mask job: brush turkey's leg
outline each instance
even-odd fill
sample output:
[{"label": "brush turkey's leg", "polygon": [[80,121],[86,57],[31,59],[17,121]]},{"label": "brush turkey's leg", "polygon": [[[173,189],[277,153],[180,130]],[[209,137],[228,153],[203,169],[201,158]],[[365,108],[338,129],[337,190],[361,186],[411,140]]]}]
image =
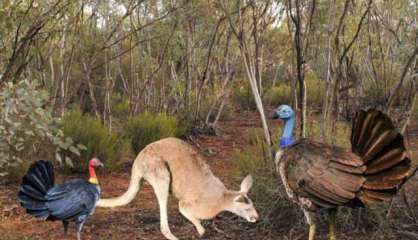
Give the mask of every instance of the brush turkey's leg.
[{"label": "brush turkey's leg", "polygon": [[204,227],[201,224],[200,220],[194,217],[193,215],[184,203],[180,201],[179,204],[179,210],[181,214],[191,222],[193,223],[201,238],[204,235],[205,231]]},{"label": "brush turkey's leg", "polygon": [[150,184],[153,188],[158,201],[159,206],[160,210],[160,228],[162,233],[167,239],[172,240],[179,240],[172,233],[169,228],[167,212],[167,203],[169,194],[170,180],[170,174],[168,170],[165,165],[161,162],[161,166],[156,167],[155,170],[157,172],[149,172],[144,177]]},{"label": "brush turkey's leg", "polygon": [[310,225],[309,226],[309,240],[313,240],[315,239],[316,229],[316,224],[312,224]]},{"label": "brush turkey's leg", "polygon": [[309,240],[314,240],[315,238],[316,230],[315,213],[307,211],[308,210],[303,209],[304,214],[306,218],[307,222],[309,225]]},{"label": "brush turkey's leg", "polygon": [[356,226],[355,230],[356,232],[360,232],[361,221],[362,221],[363,208],[358,208],[357,211],[357,215]]},{"label": "brush turkey's leg", "polygon": [[81,234],[80,234],[84,224],[85,220],[86,217],[80,217],[78,221],[77,220],[76,224],[77,240],[81,240]]},{"label": "brush turkey's leg", "polygon": [[336,240],[335,223],[336,219],[337,209],[330,209],[329,212],[329,240]]},{"label": "brush turkey's leg", "polygon": [[64,220],[63,223],[64,231],[64,233],[66,236],[68,232],[68,228],[69,222]]}]

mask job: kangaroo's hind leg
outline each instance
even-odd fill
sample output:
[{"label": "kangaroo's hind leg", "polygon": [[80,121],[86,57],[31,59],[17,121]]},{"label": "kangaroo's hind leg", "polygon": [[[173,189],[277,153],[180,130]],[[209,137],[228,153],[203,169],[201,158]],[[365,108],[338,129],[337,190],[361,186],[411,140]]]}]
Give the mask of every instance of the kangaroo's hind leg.
[{"label": "kangaroo's hind leg", "polygon": [[169,240],[178,240],[171,232],[169,228],[167,212],[167,203],[169,195],[170,179],[170,173],[164,163],[159,161],[154,161],[156,162],[152,163],[156,165],[152,167],[152,170],[148,171],[144,177],[150,184],[152,186],[158,201],[159,206],[160,210],[160,226],[162,234]]}]

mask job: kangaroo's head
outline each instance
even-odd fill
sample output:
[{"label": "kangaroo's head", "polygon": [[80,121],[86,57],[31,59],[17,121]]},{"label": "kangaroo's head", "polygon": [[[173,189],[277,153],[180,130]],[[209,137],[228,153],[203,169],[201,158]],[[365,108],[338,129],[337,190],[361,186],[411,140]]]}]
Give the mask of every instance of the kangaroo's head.
[{"label": "kangaroo's head", "polygon": [[231,212],[245,219],[249,222],[256,222],[258,218],[258,214],[252,203],[251,199],[247,195],[249,190],[252,186],[253,182],[251,175],[248,175],[241,183],[240,191],[229,191],[225,197],[226,203],[226,210]]}]

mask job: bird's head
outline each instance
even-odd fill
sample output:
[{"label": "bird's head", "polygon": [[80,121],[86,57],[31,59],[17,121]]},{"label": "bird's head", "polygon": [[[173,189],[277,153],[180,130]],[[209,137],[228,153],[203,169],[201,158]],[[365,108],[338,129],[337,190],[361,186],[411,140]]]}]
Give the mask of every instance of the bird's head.
[{"label": "bird's head", "polygon": [[93,167],[97,167],[101,166],[99,167],[104,167],[104,164],[97,158],[92,158],[89,162],[89,166]]},{"label": "bird's head", "polygon": [[275,111],[272,117],[273,119],[277,119],[286,120],[294,117],[295,115],[295,114],[292,108],[288,105],[280,105]]}]

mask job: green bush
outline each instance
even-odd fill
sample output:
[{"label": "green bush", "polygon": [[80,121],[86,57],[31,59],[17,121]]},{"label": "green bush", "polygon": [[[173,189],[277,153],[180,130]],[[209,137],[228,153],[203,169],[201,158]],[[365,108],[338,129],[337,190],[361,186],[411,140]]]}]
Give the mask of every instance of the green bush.
[{"label": "green bush", "polygon": [[234,103],[240,107],[242,109],[248,110],[252,110],[256,109],[256,106],[252,92],[248,84],[242,84],[233,88],[233,99]]},{"label": "green bush", "polygon": [[134,117],[129,119],[124,135],[126,138],[130,139],[131,146],[135,153],[140,152],[144,147],[150,143],[163,138],[168,137],[180,137],[184,135],[186,131],[186,127],[180,125],[175,117],[169,116],[161,113],[157,114],[153,114],[146,112]]},{"label": "green bush", "polygon": [[80,110],[76,109],[67,113],[62,120],[62,128],[66,137],[71,137],[75,143],[85,146],[85,149],[81,151],[80,156],[71,156],[73,166],[71,170],[79,172],[84,172],[86,169],[88,161],[93,157],[97,157],[104,162],[106,169],[113,169],[119,166],[128,155],[130,151],[129,141],[116,133],[109,133],[108,129],[104,126],[99,119],[89,115],[83,115]]},{"label": "green bush", "polygon": [[[350,148],[351,146],[350,140],[351,132],[351,122],[339,121],[336,122],[335,133],[332,133],[331,125],[325,127],[325,139],[322,139],[321,122],[314,118],[310,117],[307,122],[306,127],[306,137],[312,139],[316,139],[316,140],[325,142],[332,145],[334,138],[334,144],[341,147]],[[297,129],[297,136],[299,136],[299,129]]]},{"label": "green bush", "polygon": [[[200,115],[199,114],[200,119],[205,120],[207,116],[209,113],[211,106],[212,108],[213,101],[215,101],[214,97],[211,97],[205,101],[203,101],[201,106]],[[227,120],[232,118],[234,109],[233,108],[227,99],[223,107],[219,120]],[[213,108],[211,113],[209,117],[209,121],[212,122],[216,119],[216,116],[220,107],[220,103],[218,101],[218,104]]]},{"label": "green bush", "polygon": [[[271,106],[277,106],[281,104],[292,104],[294,98],[291,84],[289,83],[280,83],[275,86],[268,89],[267,90],[264,95],[263,98],[264,103]],[[307,102],[309,106],[314,107],[319,107],[322,105],[323,97],[323,92],[324,92],[321,88],[321,83],[314,73],[315,72],[309,71],[305,76],[305,81],[307,96]]]},{"label": "green bush", "polygon": [[52,159],[56,152],[63,150],[75,153],[79,151],[78,147],[74,145],[71,138],[65,138],[60,128],[59,130],[58,118],[54,117],[52,107],[47,104],[49,97],[47,92],[39,89],[39,86],[36,81],[22,80],[16,83],[7,83],[0,91],[0,177],[7,175],[9,180],[14,180],[20,177],[26,171],[26,167],[34,160],[41,158]]},{"label": "green bush", "polygon": [[112,106],[113,115],[118,119],[125,120],[129,117],[130,109],[129,101],[128,97],[122,96],[119,94],[113,94],[112,96],[112,100],[114,103],[113,108]]},{"label": "green bush", "polygon": [[280,84],[278,85],[273,87],[269,89],[268,89],[263,98],[265,104],[272,106],[277,106],[283,104],[291,104],[292,102],[292,93],[290,85],[286,84]]},{"label": "green bush", "polygon": [[311,107],[315,107],[317,108],[322,106],[324,92],[323,87],[322,89],[323,85],[313,71],[309,71],[305,76],[305,80],[307,92],[307,102]]}]

